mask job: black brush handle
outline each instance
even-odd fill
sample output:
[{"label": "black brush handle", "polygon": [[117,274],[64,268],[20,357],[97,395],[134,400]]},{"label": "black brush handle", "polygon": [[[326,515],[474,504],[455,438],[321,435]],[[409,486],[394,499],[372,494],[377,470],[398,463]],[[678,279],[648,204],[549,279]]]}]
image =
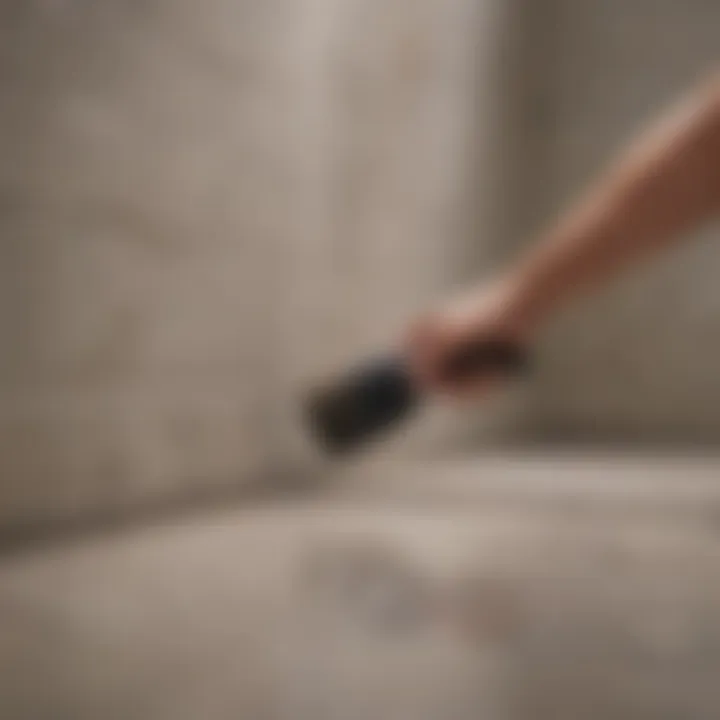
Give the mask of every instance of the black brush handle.
[{"label": "black brush handle", "polygon": [[525,372],[529,365],[528,352],[518,344],[510,341],[484,339],[471,342],[460,348],[448,358],[441,369],[443,377],[449,381],[457,381],[470,380],[475,377],[487,374],[517,375]]}]

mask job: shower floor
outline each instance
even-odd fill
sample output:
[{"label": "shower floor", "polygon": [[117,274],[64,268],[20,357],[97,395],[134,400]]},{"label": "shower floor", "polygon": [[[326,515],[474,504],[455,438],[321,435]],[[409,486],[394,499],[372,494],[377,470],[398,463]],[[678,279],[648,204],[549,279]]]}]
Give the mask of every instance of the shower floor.
[{"label": "shower floor", "polygon": [[720,717],[720,533],[720,462],[697,459],[500,457],[417,466],[380,462],[348,473],[320,495],[256,507],[230,507],[5,557],[0,564],[0,716],[9,720],[191,720],[255,720],[496,719],[611,720]]}]

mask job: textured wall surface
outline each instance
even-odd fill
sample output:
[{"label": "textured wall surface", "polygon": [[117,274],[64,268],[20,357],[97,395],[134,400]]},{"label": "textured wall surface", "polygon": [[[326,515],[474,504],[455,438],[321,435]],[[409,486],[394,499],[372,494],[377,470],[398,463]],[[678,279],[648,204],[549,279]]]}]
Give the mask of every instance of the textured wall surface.
[{"label": "textured wall surface", "polygon": [[306,12],[296,3],[208,3],[200,14],[192,2],[2,3],[1,215],[2,219],[2,432],[2,517],[46,509],[61,510],[131,500],[198,482],[226,481],[257,465],[267,449],[262,410],[269,376],[258,371],[268,363],[269,299],[277,289],[282,250],[297,237],[295,226],[312,227],[312,202],[308,198],[304,143],[310,121],[304,109],[315,101],[304,49]]},{"label": "textured wall surface", "polygon": [[442,291],[467,268],[464,246],[472,225],[487,215],[470,191],[475,157],[490,158],[494,120],[476,123],[478,100],[493,92],[503,20],[494,3],[321,0],[252,2],[179,0],[40,2],[4,2],[0,8],[0,155],[0,294],[1,475],[0,520],[135,501],[215,483],[234,482],[286,450],[292,422],[288,410],[305,378],[388,340],[410,312]]},{"label": "textured wall surface", "polygon": [[530,458],[525,462],[419,467],[426,495],[418,499],[412,472],[390,474],[391,493],[380,476],[370,491],[364,482],[339,488],[333,500],[261,510],[227,511],[36,554],[0,559],[0,715],[6,720],[237,720],[621,720],[714,719],[720,714],[720,615],[717,464],[620,461],[597,463]]},{"label": "textured wall surface", "polygon": [[[250,2],[176,0],[35,1],[0,5],[0,151],[0,337],[1,521],[35,514],[113,505],[241,479],[290,452],[294,418],[288,411],[306,379],[388,341],[411,313],[508,256],[584,184],[618,144],[715,59],[716,3],[689,2],[572,3],[558,2],[541,14],[532,3],[467,0],[321,0]],[[530,434],[588,438],[717,440],[715,246],[712,242],[694,246],[579,308],[548,336],[536,380],[520,396],[520,419]],[[490,407],[477,426],[458,416],[417,427],[411,449],[441,447],[462,428],[483,427],[503,414]]]}]

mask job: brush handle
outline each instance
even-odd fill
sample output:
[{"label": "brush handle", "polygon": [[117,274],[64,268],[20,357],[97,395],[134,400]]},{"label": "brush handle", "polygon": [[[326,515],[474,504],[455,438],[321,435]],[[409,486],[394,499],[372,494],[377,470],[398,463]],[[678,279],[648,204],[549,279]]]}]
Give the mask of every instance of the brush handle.
[{"label": "brush handle", "polygon": [[529,365],[529,360],[527,351],[516,343],[500,340],[484,340],[473,341],[462,347],[447,359],[441,371],[445,379],[451,381],[460,381],[469,380],[484,374],[518,375],[523,373]]}]

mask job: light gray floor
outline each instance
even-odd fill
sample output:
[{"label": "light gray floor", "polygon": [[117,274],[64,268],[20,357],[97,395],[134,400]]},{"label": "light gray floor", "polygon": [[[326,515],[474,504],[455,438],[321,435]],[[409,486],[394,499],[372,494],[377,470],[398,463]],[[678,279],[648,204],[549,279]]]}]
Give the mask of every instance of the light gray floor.
[{"label": "light gray floor", "polygon": [[510,462],[500,459],[421,468],[379,466],[363,481],[349,476],[319,499],[259,509],[228,509],[2,559],[0,563],[0,717],[4,720],[385,720],[623,720],[712,719],[720,717],[720,572],[718,464],[708,461],[528,459]]}]

